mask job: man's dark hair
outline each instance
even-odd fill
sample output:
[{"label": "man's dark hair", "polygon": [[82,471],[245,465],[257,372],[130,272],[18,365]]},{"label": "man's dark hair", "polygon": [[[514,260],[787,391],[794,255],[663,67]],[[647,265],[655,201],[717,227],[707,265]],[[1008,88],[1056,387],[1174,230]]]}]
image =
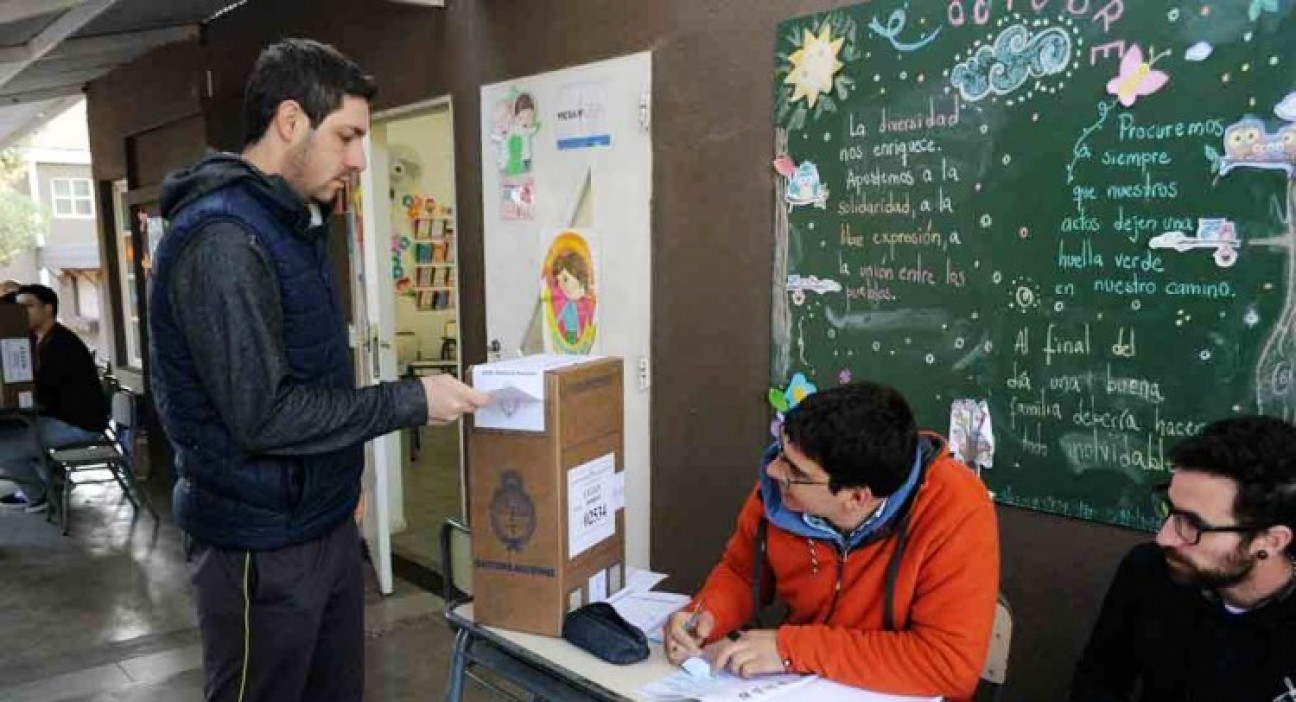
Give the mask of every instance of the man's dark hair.
[{"label": "man's dark hair", "polygon": [[43,304],[52,306],[54,315],[57,317],[59,309],[59,299],[57,293],[52,289],[44,285],[32,284],[21,286],[16,292],[16,296],[27,294],[34,297]]},{"label": "man's dark hair", "polygon": [[376,93],[376,84],[356,63],[330,45],[307,39],[284,39],[265,48],[258,57],[246,86],[244,101],[245,146],[258,142],[264,135],[280,104],[287,100],[296,101],[309,118],[312,128],[316,128],[330,114],[340,108],[346,95],[371,101]]},{"label": "man's dark hair", "polygon": [[918,443],[918,430],[912,410],[901,394],[891,387],[869,382],[858,382],[810,394],[787,414],[783,427],[787,437],[800,451],[823,467],[829,476],[829,487],[834,493],[843,488],[867,487],[878,497],[890,496],[903,485],[913,466]]},{"label": "man's dark hair", "polygon": [[[1177,470],[1197,471],[1233,480],[1237,485],[1237,494],[1233,507],[1234,516],[1240,524],[1263,526],[1284,525],[1296,531],[1296,427],[1281,419],[1258,415],[1225,419],[1207,425],[1200,433],[1177,444],[1167,454]],[[1287,554],[1296,553],[1289,544]]]}]

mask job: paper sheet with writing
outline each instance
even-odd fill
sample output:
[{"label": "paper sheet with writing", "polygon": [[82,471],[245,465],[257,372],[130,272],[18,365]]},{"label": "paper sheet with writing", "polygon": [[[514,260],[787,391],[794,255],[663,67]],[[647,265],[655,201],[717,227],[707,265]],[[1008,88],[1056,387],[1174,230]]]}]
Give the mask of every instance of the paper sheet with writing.
[{"label": "paper sheet with writing", "polygon": [[613,536],[616,528],[614,498],[615,468],[615,454],[610,453],[567,471],[568,530],[568,558],[572,559],[606,539]]},{"label": "paper sheet with writing", "polygon": [[473,387],[491,396],[493,402],[475,413],[474,422],[476,427],[517,431],[540,432],[545,431],[545,373],[551,370],[592,360],[591,356],[567,356],[543,354],[476,366],[472,370]]},{"label": "paper sheet with writing", "polygon": [[643,687],[638,692],[656,701],[696,700],[703,702],[762,702],[768,700],[831,702],[941,702],[941,698],[915,697],[884,694],[844,685],[815,676],[774,675],[745,680],[728,674],[712,675],[709,679],[695,676],[682,669],[675,673]]},{"label": "paper sheet with writing", "polygon": [[670,615],[684,607],[691,600],[689,596],[680,594],[663,592],[633,592],[625,590],[608,600],[622,617],[645,633],[650,641],[662,641],[662,628]]},{"label": "paper sheet with writing", "polygon": [[664,702],[688,700],[698,700],[704,702],[760,702],[777,699],[815,699],[799,694],[788,694],[811,684],[818,679],[814,676],[784,675],[774,675],[745,679],[723,672],[707,675],[694,675],[683,668],[639,689],[639,693],[655,701]]},{"label": "paper sheet with writing", "polygon": [[0,340],[0,356],[2,356],[2,365],[3,379],[5,383],[15,383],[32,382],[34,378],[34,367],[31,349],[31,343],[26,337]]}]

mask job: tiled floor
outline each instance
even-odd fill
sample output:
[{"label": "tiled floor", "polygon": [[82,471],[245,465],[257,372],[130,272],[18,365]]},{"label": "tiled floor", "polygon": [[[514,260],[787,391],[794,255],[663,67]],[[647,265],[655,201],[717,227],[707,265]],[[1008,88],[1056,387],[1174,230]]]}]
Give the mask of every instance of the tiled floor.
[{"label": "tiled floor", "polygon": [[[72,535],[66,538],[40,516],[0,512],[0,684],[0,702],[128,702],[201,700],[201,654],[178,531],[166,521],[165,496],[154,498],[164,516],[161,525],[146,516],[136,519],[115,488],[91,486],[76,491]],[[442,698],[452,638],[441,616],[439,599],[399,581],[394,596],[383,598],[371,590],[366,607],[366,701],[431,700]],[[470,687],[467,700],[488,699],[483,690]]]}]

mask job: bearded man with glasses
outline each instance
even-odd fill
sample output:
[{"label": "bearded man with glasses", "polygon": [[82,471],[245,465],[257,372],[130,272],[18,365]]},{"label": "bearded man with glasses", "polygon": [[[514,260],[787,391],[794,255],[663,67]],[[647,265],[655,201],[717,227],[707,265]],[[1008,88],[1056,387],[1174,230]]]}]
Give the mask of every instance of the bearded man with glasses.
[{"label": "bearded man with glasses", "polygon": [[1296,428],[1278,418],[1251,416],[1218,421],[1173,448],[1168,455],[1175,468],[1171,482],[1153,490],[1163,524],[1154,543],[1138,545],[1124,559],[1111,586],[1072,684],[1071,702],[1101,702],[1136,699],[1140,702],[1273,700],[1296,702],[1296,556],[1292,544],[1296,521]]}]

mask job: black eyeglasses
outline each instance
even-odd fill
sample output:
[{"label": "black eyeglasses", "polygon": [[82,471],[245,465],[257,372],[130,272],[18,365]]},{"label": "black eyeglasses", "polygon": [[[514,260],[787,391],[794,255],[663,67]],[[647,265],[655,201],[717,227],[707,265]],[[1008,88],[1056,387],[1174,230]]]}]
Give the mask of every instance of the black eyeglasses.
[{"label": "black eyeglasses", "polygon": [[785,490],[790,490],[793,485],[829,485],[831,481],[823,480],[824,481],[791,477],[795,474],[804,475],[806,472],[802,469],[786,455],[781,441],[779,442],[776,460],[782,461],[788,468],[778,480],[782,485]]},{"label": "black eyeglasses", "polygon": [[1188,545],[1199,545],[1203,534],[1221,532],[1244,533],[1261,531],[1270,527],[1268,525],[1248,525],[1244,524],[1215,526],[1208,524],[1197,514],[1177,509],[1170,500],[1168,494],[1170,483],[1164,483],[1153,488],[1157,518],[1170,521],[1177,536]]}]

